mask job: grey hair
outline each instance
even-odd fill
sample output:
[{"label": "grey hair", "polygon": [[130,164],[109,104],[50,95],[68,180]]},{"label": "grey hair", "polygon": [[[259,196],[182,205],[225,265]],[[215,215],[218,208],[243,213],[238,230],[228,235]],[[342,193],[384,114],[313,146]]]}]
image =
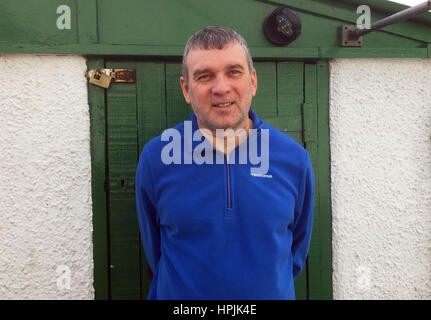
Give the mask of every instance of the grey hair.
[{"label": "grey hair", "polygon": [[185,48],[182,61],[182,75],[185,81],[188,82],[188,72],[186,63],[186,59],[188,54],[190,50],[198,48],[206,50],[211,49],[223,49],[226,45],[231,44],[240,44],[245,50],[248,62],[248,66],[251,73],[254,68],[252,58],[250,53],[246,42],[243,37],[233,30],[225,27],[217,26],[208,26],[203,29],[198,31],[188,39]]}]

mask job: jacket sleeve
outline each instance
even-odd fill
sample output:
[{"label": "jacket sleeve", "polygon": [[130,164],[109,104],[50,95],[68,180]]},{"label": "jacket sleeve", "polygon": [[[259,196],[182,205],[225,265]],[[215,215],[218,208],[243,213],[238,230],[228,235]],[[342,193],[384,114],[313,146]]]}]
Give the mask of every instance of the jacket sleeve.
[{"label": "jacket sleeve", "polygon": [[299,185],[298,197],[295,208],[295,218],[293,230],[292,255],[293,261],[293,275],[295,279],[301,272],[306,260],[310,244],[313,220],[314,204],[314,175],[310,159],[307,151],[306,150],[305,168],[301,179]]},{"label": "jacket sleeve", "polygon": [[135,178],[136,202],[137,213],[142,243],[145,253],[147,261],[153,273],[155,273],[158,265],[161,253],[160,246],[160,228],[157,220],[157,216],[154,193],[152,175],[144,150],[141,154],[138,165]]}]

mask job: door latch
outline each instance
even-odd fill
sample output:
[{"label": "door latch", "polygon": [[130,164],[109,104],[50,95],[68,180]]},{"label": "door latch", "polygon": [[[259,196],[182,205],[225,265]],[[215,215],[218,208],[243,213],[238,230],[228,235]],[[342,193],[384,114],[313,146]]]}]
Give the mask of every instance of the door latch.
[{"label": "door latch", "polygon": [[134,83],[136,79],[136,74],[135,70],[131,69],[90,69],[87,73],[87,78],[90,83],[104,88],[108,88],[112,82],[121,83]]}]

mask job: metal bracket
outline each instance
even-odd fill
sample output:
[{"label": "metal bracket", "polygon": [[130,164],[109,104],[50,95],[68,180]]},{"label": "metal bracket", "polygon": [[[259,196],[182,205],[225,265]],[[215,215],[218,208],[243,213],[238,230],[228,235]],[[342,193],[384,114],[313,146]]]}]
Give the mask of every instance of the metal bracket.
[{"label": "metal bracket", "polygon": [[344,47],[362,47],[363,42],[362,40],[362,36],[358,37],[356,37],[354,31],[358,28],[354,25],[343,25],[338,28],[339,35],[339,46]]}]

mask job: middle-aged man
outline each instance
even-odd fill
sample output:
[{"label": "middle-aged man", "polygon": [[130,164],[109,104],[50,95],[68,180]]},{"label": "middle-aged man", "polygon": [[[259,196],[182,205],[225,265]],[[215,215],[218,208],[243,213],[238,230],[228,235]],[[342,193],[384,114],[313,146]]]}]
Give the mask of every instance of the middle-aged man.
[{"label": "middle-aged man", "polygon": [[243,38],[233,30],[221,27],[207,27],[194,34],[187,42],[183,58],[183,73],[180,82],[186,102],[191,105],[193,112],[189,119],[148,142],[141,154],[136,175],[136,195],[138,218],[142,240],[148,263],[154,275],[148,299],[295,299],[294,281],[304,266],[310,242],[313,214],[314,178],[308,152],[290,137],[263,122],[250,107],[257,90],[257,77],[249,51]]}]

